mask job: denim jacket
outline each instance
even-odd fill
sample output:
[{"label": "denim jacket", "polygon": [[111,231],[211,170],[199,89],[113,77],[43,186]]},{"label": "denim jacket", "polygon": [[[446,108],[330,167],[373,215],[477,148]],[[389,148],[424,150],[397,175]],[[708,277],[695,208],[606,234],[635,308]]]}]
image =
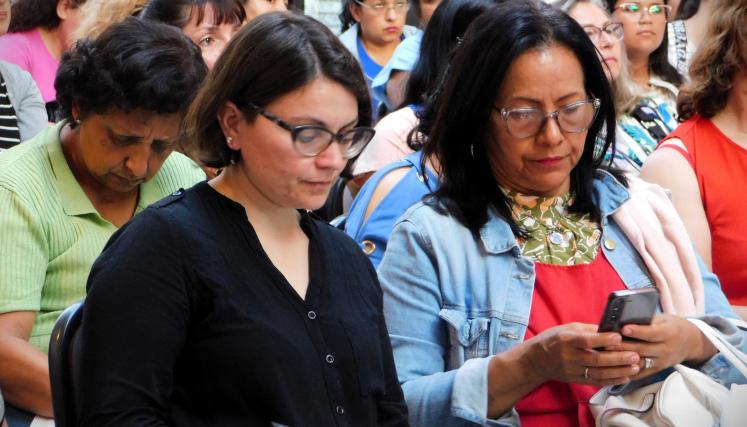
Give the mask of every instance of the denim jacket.
[{"label": "denim jacket", "polygon": [[[384,308],[399,377],[409,409],[411,425],[416,426],[518,426],[518,413],[512,409],[497,419],[487,419],[488,388],[487,374],[490,357],[523,342],[528,324],[535,278],[534,261],[522,255],[509,225],[491,210],[487,223],[481,228],[478,239],[454,218],[425,203],[419,203],[408,210],[396,224],[378,272],[384,292]],[[601,171],[594,183],[594,198],[602,214],[602,251],[629,289],[653,286],[653,282],[642,260],[610,216],[629,197],[627,189],[606,172]],[[701,318],[716,328],[735,346],[747,351],[747,332],[736,329],[725,317],[737,318],[720,289],[716,276],[708,272],[700,262],[705,291],[706,315]],[[722,384],[746,381],[722,356],[718,354],[699,368]]]}]

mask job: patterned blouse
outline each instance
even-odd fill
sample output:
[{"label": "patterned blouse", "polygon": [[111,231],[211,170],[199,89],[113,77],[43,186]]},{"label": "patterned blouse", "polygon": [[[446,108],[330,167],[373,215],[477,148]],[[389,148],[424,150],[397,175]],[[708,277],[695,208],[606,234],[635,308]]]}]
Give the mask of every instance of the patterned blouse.
[{"label": "patterned blouse", "polygon": [[555,197],[529,196],[503,189],[510,202],[513,218],[529,235],[529,239],[516,238],[523,255],[532,258],[541,263],[559,265],[568,265],[587,264],[593,261],[598,251],[601,235],[601,228],[599,224],[591,219],[589,214],[580,215],[568,213],[568,208],[572,203],[573,199],[570,193]]},{"label": "patterned blouse", "polygon": [[677,89],[671,85],[653,77],[649,83],[657,89],[650,92],[635,108],[621,115],[618,119],[616,135],[616,149],[613,164],[619,168],[637,175],[646,159],[654,150],[660,141],[675,129],[679,124],[676,118],[676,103]]}]

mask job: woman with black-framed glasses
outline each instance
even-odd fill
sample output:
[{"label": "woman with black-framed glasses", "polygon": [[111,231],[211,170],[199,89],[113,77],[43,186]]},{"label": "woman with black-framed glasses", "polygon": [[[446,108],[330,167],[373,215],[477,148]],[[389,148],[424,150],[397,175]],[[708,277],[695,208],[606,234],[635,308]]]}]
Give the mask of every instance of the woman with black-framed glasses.
[{"label": "woman with black-framed glasses", "polygon": [[[584,30],[570,17],[541,3],[507,1],[484,12],[471,23],[452,59],[443,87],[425,110],[418,129],[428,137],[422,158],[437,159],[441,186],[422,202],[413,206],[396,221],[378,272],[384,292],[384,307],[398,373],[413,426],[517,425],[526,426],[595,426],[588,402],[601,386],[612,385],[622,394],[677,363],[686,362],[710,374],[724,365],[697,328],[682,316],[704,316],[713,325],[729,324],[725,317],[735,317],[712,274],[699,265],[685,230],[664,192],[606,166],[595,150],[602,128],[607,128],[602,151],[614,148],[615,113],[610,88],[597,52]],[[655,286],[662,291],[661,311],[649,325],[626,324],[616,333],[597,331],[610,292]],[[728,327],[720,331],[737,345],[747,346],[744,333]],[[719,379],[728,383],[732,372],[718,372]],[[674,304],[670,292],[684,297]],[[662,217],[652,218],[653,204]]]},{"label": "woman with black-framed glasses", "polygon": [[82,325],[84,378],[81,382],[80,425],[301,426],[406,426],[406,408],[396,374],[382,310],[382,295],[375,272],[364,254],[344,233],[311,216],[308,211],[321,207],[346,162],[371,139],[369,98],[356,60],[326,27],[309,17],[274,11],[255,18],[232,39],[191,106],[186,119],[185,141],[206,165],[224,170],[215,178],[166,199],[127,225],[112,239],[92,270]]}]

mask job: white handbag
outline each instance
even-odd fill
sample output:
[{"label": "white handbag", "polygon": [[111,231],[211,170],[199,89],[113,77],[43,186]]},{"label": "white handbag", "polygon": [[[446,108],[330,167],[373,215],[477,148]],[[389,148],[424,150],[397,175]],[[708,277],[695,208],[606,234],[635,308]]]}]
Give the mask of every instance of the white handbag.
[{"label": "white handbag", "polygon": [[[681,365],[674,365],[675,370],[662,381],[642,387],[624,395],[613,395],[609,393],[609,387],[604,387],[590,399],[590,408],[595,418],[597,427],[648,427],[652,426],[681,427],[743,427],[747,426],[747,385],[734,384],[728,389],[700,371]],[[695,319],[688,319],[698,327],[728,361],[732,364],[747,378],[747,356],[725,340],[722,336],[701,320]],[[747,329],[747,322],[734,321],[736,326]]]}]

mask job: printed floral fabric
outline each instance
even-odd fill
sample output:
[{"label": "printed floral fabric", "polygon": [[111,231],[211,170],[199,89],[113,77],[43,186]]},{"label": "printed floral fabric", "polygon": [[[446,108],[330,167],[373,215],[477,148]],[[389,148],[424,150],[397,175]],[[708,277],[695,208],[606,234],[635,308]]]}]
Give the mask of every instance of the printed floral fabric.
[{"label": "printed floral fabric", "polygon": [[598,251],[601,235],[601,226],[591,219],[589,214],[581,215],[568,213],[568,208],[573,200],[570,194],[554,197],[528,196],[504,189],[504,193],[508,196],[511,206],[513,219],[529,234],[529,239],[517,238],[521,251],[524,256],[530,257],[541,263],[559,265],[575,265],[592,263]]}]

